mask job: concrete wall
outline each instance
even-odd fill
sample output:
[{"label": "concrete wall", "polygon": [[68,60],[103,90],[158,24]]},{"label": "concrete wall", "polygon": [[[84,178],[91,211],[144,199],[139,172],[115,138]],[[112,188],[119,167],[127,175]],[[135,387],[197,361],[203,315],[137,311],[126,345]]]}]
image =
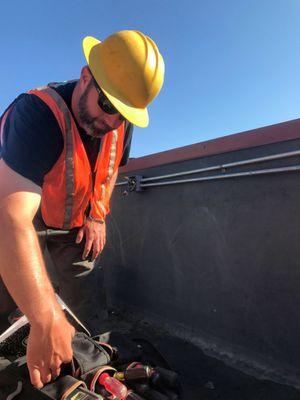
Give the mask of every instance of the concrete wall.
[{"label": "concrete wall", "polygon": [[[233,358],[245,355],[266,365],[281,365],[284,369],[298,370],[300,362],[300,171],[285,173],[207,181],[149,188],[140,193],[133,192],[123,197],[124,186],[116,187],[111,204],[112,213],[108,220],[108,242],[101,260],[105,270],[109,301],[113,306],[135,311],[143,316],[156,317],[170,326],[183,327],[201,340],[216,344],[216,348],[230,350]],[[222,149],[216,154],[175,162],[132,171],[128,167],[125,176],[139,174],[148,177],[281,153],[300,149],[300,123],[298,123],[299,139],[280,136],[269,143],[246,146],[222,153]],[[181,178],[212,175],[300,164],[300,156]]]}]

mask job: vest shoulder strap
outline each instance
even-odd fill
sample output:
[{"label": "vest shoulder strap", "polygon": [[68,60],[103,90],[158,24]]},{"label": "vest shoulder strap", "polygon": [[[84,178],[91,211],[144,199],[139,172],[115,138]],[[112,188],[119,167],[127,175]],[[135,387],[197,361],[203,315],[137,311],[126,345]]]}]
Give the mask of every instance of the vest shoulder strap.
[{"label": "vest shoulder strap", "polygon": [[71,124],[72,116],[71,112],[65,102],[63,98],[59,95],[57,91],[51,87],[47,86],[43,86],[29,91],[28,93],[37,95],[39,97],[49,106],[52,112],[53,112],[55,116],[57,113],[55,108],[57,107],[62,114],[65,122],[65,126],[66,130],[71,129]]}]

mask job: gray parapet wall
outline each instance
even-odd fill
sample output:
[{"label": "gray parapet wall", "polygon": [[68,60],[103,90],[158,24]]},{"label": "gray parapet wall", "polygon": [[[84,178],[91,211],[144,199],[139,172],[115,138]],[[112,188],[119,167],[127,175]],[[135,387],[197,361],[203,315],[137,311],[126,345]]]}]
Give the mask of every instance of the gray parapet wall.
[{"label": "gray parapet wall", "polygon": [[[280,374],[296,385],[300,366],[300,190],[299,155],[279,157],[284,154],[300,150],[300,120],[295,120],[133,160],[121,172],[118,182],[123,183],[126,177],[139,175],[146,178],[234,163],[239,165],[146,182],[148,183],[184,180],[188,182],[146,187],[139,193],[122,184],[116,187],[111,204],[111,215],[108,219],[108,241],[100,262],[105,272],[109,303],[114,307],[134,312],[138,315],[154,319],[176,331],[185,334],[216,355],[248,367],[261,366],[261,370],[280,381]],[[241,165],[240,161],[255,159],[278,154],[279,158]],[[216,179],[187,181],[210,176]],[[256,175],[243,174],[255,171]]]}]

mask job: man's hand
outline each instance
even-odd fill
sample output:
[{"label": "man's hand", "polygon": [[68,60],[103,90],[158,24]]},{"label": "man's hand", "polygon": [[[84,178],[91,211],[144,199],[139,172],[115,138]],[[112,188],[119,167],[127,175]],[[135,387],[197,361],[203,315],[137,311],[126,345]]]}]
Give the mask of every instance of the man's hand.
[{"label": "man's hand", "polygon": [[73,353],[71,343],[75,330],[69,323],[60,309],[55,315],[47,319],[43,317],[43,322],[36,324],[31,324],[30,332],[27,349],[27,364],[29,371],[31,382],[34,386],[40,389],[47,383],[59,376],[60,372],[61,364],[71,362]]},{"label": "man's hand", "polygon": [[85,240],[85,246],[84,251],[82,257],[84,261],[87,258],[92,248],[93,253],[91,258],[93,262],[102,251],[105,245],[106,241],[106,227],[105,223],[102,223],[86,219],[85,224],[80,229],[77,235],[76,243],[80,243],[85,235],[86,239]]}]

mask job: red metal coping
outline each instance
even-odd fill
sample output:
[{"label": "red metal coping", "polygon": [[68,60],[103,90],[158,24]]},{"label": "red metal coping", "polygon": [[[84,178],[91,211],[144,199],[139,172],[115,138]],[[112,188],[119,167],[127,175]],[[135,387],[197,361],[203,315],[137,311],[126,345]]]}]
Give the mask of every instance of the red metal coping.
[{"label": "red metal coping", "polygon": [[120,169],[120,173],[142,169],[189,160],[243,149],[295,139],[300,139],[300,119],[293,120],[234,134],[211,140],[177,148],[129,160],[128,164]]}]

